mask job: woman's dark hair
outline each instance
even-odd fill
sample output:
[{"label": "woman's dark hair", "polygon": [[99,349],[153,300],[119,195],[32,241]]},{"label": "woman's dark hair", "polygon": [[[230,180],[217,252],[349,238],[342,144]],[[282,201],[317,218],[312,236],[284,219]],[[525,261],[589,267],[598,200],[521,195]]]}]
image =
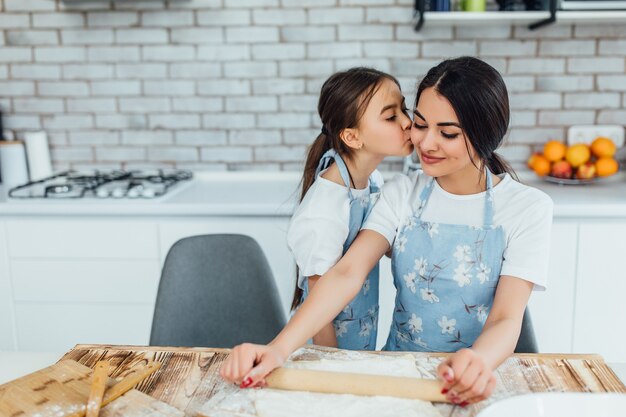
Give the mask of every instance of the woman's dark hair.
[{"label": "woman's dark hair", "polygon": [[[351,160],[354,151],[341,140],[340,135],[343,130],[349,128],[356,128],[368,105],[382,83],[386,79],[392,81],[400,87],[399,82],[393,76],[371,68],[357,67],[334,74],[326,80],[321,89],[318,105],[318,111],[322,124],[320,133],[309,148],[303,172],[302,182],[301,201],[315,180],[316,169],[322,156],[330,149],[335,149],[343,159]],[[302,290],[296,285],[291,308],[295,309],[301,302]]]},{"label": "woman's dark hair", "polygon": [[479,169],[483,172],[485,164],[493,174],[508,173],[517,179],[515,172],[506,161],[494,152],[502,143],[509,126],[510,112],[507,88],[500,74],[491,66],[478,58],[470,57],[461,57],[447,60],[430,69],[419,85],[415,102],[415,108],[424,89],[433,88],[440,95],[446,98],[450,103],[455,112],[463,130],[481,162]]}]

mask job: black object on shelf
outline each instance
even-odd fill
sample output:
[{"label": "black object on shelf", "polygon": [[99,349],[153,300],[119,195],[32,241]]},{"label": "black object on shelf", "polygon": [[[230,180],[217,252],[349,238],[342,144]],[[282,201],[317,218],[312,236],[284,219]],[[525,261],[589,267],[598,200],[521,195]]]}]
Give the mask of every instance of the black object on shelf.
[{"label": "black object on shelf", "polygon": [[[549,6],[550,16],[546,19],[533,23],[527,27],[531,30],[535,30],[552,23],[556,22],[557,4],[557,0],[549,0]],[[414,28],[416,32],[420,31],[424,24],[425,20],[424,16],[425,10],[425,0],[415,0],[414,5],[414,16],[417,20]],[[526,6],[526,10],[541,10],[541,0],[523,0]],[[498,0],[498,4],[500,5],[500,10],[513,10],[513,5],[516,0]]]},{"label": "black object on shelf", "polygon": [[421,30],[422,27],[424,23],[424,22],[425,0],[415,0],[415,1],[414,5],[415,9],[414,17],[417,17],[417,22],[414,28],[416,32]]},{"label": "black object on shelf", "polygon": [[528,25],[530,30],[534,30],[552,23],[556,22],[556,20],[557,0],[550,0],[549,7],[550,13],[550,17],[541,21]]},{"label": "black object on shelf", "polygon": [[3,114],[1,106],[0,108],[0,141],[4,140],[3,131]]}]

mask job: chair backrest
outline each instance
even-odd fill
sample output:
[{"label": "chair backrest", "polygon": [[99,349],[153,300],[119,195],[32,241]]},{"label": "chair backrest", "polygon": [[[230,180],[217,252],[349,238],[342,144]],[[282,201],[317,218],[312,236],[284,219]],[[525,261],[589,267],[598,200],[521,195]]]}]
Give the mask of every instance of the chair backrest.
[{"label": "chair backrest", "polygon": [[176,242],[169,251],[164,264],[158,291],[149,344],[163,346],[185,346],[230,347],[243,342],[268,343],[282,329],[286,322],[284,311],[270,267],[261,248],[255,240],[248,236],[231,234],[216,234],[187,237]]},{"label": "chair backrest", "polygon": [[538,347],[533,326],[531,316],[527,307],[524,313],[520,335],[514,352],[517,353],[538,353]]}]

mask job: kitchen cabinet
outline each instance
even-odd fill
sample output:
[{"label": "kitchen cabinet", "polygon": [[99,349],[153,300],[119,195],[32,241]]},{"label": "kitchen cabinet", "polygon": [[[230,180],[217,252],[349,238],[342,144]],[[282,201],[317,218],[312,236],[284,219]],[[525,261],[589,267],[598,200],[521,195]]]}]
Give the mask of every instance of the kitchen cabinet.
[{"label": "kitchen cabinet", "polygon": [[601,352],[607,361],[625,361],[626,335],[625,329],[626,311],[626,271],[624,267],[626,255],[624,240],[626,233],[626,221],[622,222],[598,222],[582,224],[578,241],[579,247],[577,262],[576,308],[574,320],[574,336],[573,347],[576,352]]},{"label": "kitchen cabinet", "polygon": [[238,233],[250,235],[259,242],[268,259],[276,280],[285,311],[289,309],[295,283],[295,266],[285,242],[289,217],[233,217],[223,216],[182,218],[108,218],[103,216],[82,218],[75,220],[64,218],[42,218],[13,219],[3,223],[0,236],[0,266],[2,272],[0,281],[0,350],[54,351],[68,349],[78,342],[140,345],[148,344],[153,313],[162,265],[171,246],[181,238],[207,233]]},{"label": "kitchen cabinet", "polygon": [[14,350],[16,347],[14,329],[13,308],[11,284],[7,246],[6,225],[4,222],[0,222],[0,350]]},{"label": "kitchen cabinet", "polygon": [[533,291],[529,301],[529,307],[539,347],[540,352],[567,353],[573,352],[572,340],[573,336],[573,320],[575,309],[576,263],[578,244],[578,224],[574,222],[564,222],[556,220],[553,225],[551,237],[550,260],[548,275],[548,291]]},{"label": "kitchen cabinet", "polygon": [[160,270],[156,222],[137,219],[86,218],[75,220],[64,218],[27,218],[5,221],[7,262],[10,272],[10,302],[1,304],[13,308],[15,331],[11,341],[2,335],[2,343],[12,343],[18,350],[39,351],[55,351],[69,348],[80,340],[88,340],[92,343],[146,344],[149,338],[150,326],[158,284]]},{"label": "kitchen cabinet", "polygon": [[61,218],[57,218],[52,221],[48,218],[30,218],[23,220],[11,221],[7,223],[7,233],[9,241],[9,253],[12,258],[94,259],[157,259],[158,255],[157,244],[157,226],[154,222],[141,219],[123,219],[101,217],[99,218],[75,220]]}]

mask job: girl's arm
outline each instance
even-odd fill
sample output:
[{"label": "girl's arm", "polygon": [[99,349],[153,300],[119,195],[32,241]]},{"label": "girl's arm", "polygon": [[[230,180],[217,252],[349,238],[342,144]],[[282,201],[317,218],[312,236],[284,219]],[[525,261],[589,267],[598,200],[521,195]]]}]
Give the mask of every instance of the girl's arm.
[{"label": "girl's arm", "polygon": [[370,230],[362,230],[346,253],[336,265],[320,278],[298,310],[277,337],[268,345],[243,344],[235,347],[223,365],[220,372],[223,378],[229,381],[241,383],[243,387],[253,386],[262,381],[267,374],[275,368],[282,365],[291,353],[306,343],[306,341],[316,334],[340,312],[359,292],[368,274],[389,248],[389,242],[380,234]]},{"label": "girl's arm", "polygon": [[494,303],[481,333],[471,348],[458,351],[441,363],[438,369],[439,376],[446,382],[443,393],[447,393],[449,399],[458,404],[465,405],[480,401],[490,396],[495,386],[495,378],[493,371],[508,357],[513,353],[519,337],[524,312],[534,284],[528,281],[510,276],[501,276],[496,291]]},{"label": "girl's arm", "polygon": [[[313,336],[313,344],[318,345],[332,347],[337,347],[337,339],[333,323],[332,321],[324,326],[317,334]],[[321,276],[319,275],[315,275],[308,278],[308,282],[309,290],[313,288]]]}]

